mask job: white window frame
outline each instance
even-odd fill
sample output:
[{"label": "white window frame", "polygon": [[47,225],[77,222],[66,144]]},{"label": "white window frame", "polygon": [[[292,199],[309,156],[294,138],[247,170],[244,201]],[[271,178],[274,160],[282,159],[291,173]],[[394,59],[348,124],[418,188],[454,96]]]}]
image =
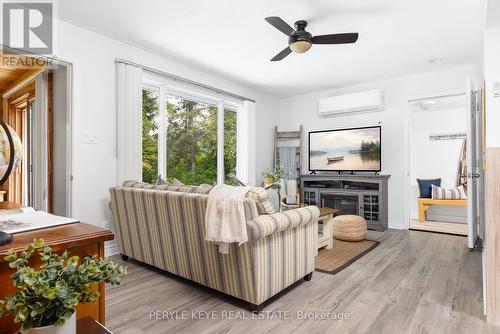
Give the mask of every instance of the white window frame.
[{"label": "white window frame", "polygon": [[166,176],[161,171],[165,169],[166,163],[166,155],[162,148],[165,148],[165,144],[166,138],[164,138],[165,134],[164,130],[165,126],[165,115],[161,113],[162,108],[165,104],[164,97],[161,95],[160,88],[151,84],[143,83],[142,88],[144,90],[150,90],[156,92],[158,97],[158,148],[158,173],[163,178]]},{"label": "white window frame", "polygon": [[225,182],[224,159],[224,112],[226,108],[236,112],[237,118],[236,177],[240,179],[242,171],[241,162],[244,161],[242,146],[243,127],[241,114],[243,101],[236,101],[223,95],[217,96],[215,92],[213,95],[208,92],[199,92],[192,90],[181,87],[168,83],[167,80],[144,78],[143,81],[143,89],[147,89],[152,90],[158,93],[158,115],[159,119],[158,130],[158,174],[165,178],[167,174],[167,151],[168,147],[167,138],[168,125],[167,112],[167,96],[172,95],[181,98],[212,104],[217,106],[217,184],[222,184]]},{"label": "white window frame", "polygon": [[[232,111],[236,112],[236,126],[237,124],[236,133],[236,178],[241,179],[240,169],[239,167],[243,159],[244,150],[242,149],[241,142],[241,137],[243,133],[241,129],[241,119],[242,105],[226,101],[222,101],[222,105],[223,106],[219,105],[218,112],[218,136],[220,131],[222,132],[221,139],[217,141],[218,147],[217,157],[218,163],[217,170],[218,180],[218,184],[223,184],[225,180],[224,159],[224,123],[225,109],[228,109]],[[220,165],[220,169],[222,172],[222,174],[219,173],[219,163]],[[222,115],[222,119],[219,121],[219,115]],[[219,154],[219,149],[221,150],[222,154]],[[221,180],[218,178],[221,177]],[[219,162],[219,158],[221,161]]]}]

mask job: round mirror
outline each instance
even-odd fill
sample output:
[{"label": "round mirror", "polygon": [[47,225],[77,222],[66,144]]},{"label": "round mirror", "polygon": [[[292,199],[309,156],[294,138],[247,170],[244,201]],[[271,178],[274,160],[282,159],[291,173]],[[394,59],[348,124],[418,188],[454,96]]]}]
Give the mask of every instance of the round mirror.
[{"label": "round mirror", "polygon": [[4,183],[10,175],[18,166],[22,158],[22,143],[19,137],[15,131],[0,118],[0,186]]}]

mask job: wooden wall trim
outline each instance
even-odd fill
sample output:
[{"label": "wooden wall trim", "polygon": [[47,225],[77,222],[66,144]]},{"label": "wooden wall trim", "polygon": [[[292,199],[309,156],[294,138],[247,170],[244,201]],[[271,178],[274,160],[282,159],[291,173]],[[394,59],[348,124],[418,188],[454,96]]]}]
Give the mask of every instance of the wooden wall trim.
[{"label": "wooden wall trim", "polygon": [[[11,126],[21,139],[23,141],[24,123],[27,104],[29,100],[35,97],[35,85],[34,81],[27,84],[12,94],[7,99],[7,107],[4,111],[4,121]],[[22,200],[23,196],[22,191],[23,186],[22,184],[23,180],[22,175],[22,165],[26,163],[23,159],[16,170],[14,170],[4,184],[2,186],[2,190],[7,190],[7,201],[19,204],[22,204]]]},{"label": "wooden wall trim", "polygon": [[500,148],[486,148],[486,155],[485,180],[485,208],[486,212],[485,231],[485,257],[486,297],[485,295],[487,322],[500,326]]},{"label": "wooden wall trim", "polygon": [[34,82],[35,77],[40,73],[44,71],[44,69],[43,69],[37,68],[39,69],[35,69],[27,70],[27,71],[12,82],[6,87],[2,90],[2,95],[7,94],[9,95],[16,92],[32,82]]}]

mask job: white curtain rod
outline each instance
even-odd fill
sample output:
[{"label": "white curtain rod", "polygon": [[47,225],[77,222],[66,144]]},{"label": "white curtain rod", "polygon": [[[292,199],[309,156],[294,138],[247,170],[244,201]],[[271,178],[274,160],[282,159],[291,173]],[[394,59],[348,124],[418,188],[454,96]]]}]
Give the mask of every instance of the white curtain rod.
[{"label": "white curtain rod", "polygon": [[117,63],[122,63],[142,68],[144,70],[164,76],[176,81],[192,85],[198,87],[221,94],[246,101],[255,102],[253,99],[229,92],[191,80],[183,78],[179,76],[169,73],[165,72],[146,66],[131,61],[123,60],[125,59],[116,58],[115,61]]}]

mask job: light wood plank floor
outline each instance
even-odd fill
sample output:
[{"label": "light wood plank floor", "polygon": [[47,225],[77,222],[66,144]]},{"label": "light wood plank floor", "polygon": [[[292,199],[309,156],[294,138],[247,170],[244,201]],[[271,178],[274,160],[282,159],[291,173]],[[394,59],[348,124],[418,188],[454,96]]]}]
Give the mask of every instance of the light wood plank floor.
[{"label": "light wood plank floor", "polygon": [[463,223],[455,223],[434,221],[430,221],[420,222],[415,219],[410,219],[410,229],[417,230],[436,232],[453,234],[467,236],[468,230],[468,225]]},{"label": "light wood plank floor", "polygon": [[[382,241],[378,247],[338,274],[332,275],[315,272],[311,281],[303,281],[266,307],[263,311],[289,311],[294,318],[298,311],[345,312],[350,314],[349,320],[250,320],[225,320],[220,318],[223,311],[238,311],[250,317],[250,312],[231,299],[172,276],[130,260],[126,262],[130,273],[124,278],[121,286],[108,288],[106,300],[107,326],[116,333],[309,333],[475,333],[500,333],[500,328],[487,325],[482,312],[481,253],[468,251],[465,237],[415,231],[389,230],[383,233],[369,231],[369,238]],[[219,320],[150,320],[149,315],[153,310],[187,312],[190,318],[192,311],[215,311]],[[119,257],[113,256],[114,261],[122,262]]]}]

